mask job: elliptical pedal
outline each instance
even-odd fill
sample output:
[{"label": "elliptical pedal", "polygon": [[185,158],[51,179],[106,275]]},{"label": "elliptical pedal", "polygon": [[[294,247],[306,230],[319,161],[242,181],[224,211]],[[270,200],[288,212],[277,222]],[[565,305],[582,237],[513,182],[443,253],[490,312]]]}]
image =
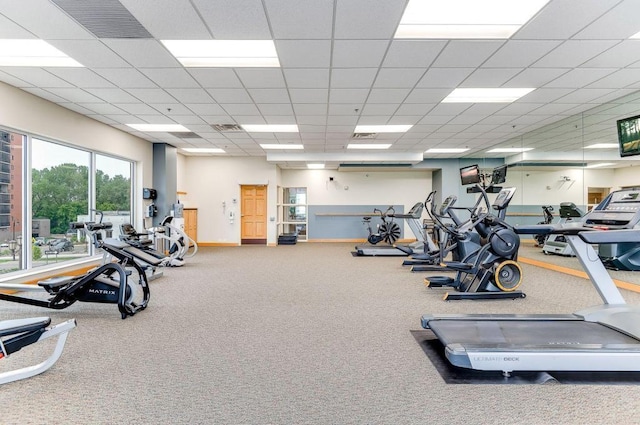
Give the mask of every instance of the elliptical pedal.
[{"label": "elliptical pedal", "polygon": [[444,276],[429,276],[424,279],[424,284],[428,287],[436,287],[451,286],[454,284],[454,280],[452,277]]}]

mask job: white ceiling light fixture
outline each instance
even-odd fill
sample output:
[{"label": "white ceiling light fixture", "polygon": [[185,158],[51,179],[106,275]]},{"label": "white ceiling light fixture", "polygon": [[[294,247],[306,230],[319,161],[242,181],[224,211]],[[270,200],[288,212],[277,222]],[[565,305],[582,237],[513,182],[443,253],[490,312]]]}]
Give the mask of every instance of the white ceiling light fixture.
[{"label": "white ceiling light fixture", "polygon": [[270,40],[163,40],[162,42],[172,55],[185,67],[279,67],[280,65],[274,42]]},{"label": "white ceiling light fixture", "polygon": [[493,148],[495,149],[488,150],[487,153],[518,153],[525,152],[533,150],[533,148]]},{"label": "white ceiling light fixture", "polygon": [[182,148],[183,151],[191,153],[225,153],[224,149],[218,148]]},{"label": "white ceiling light fixture", "polygon": [[354,133],[403,133],[408,131],[413,125],[359,125],[355,127]]},{"label": "white ceiling light fixture", "polygon": [[0,66],[48,67],[83,67],[83,65],[48,43],[42,40],[32,39],[4,39],[0,41]]},{"label": "white ceiling light fixture", "polygon": [[599,143],[590,145],[584,147],[584,149],[616,149],[619,147],[618,144],[614,143]]},{"label": "white ceiling light fixture", "polygon": [[305,147],[301,144],[260,144],[261,148],[262,148],[266,150],[301,150]]},{"label": "white ceiling light fixture", "polygon": [[406,8],[394,37],[399,38],[481,39],[508,39],[523,25],[527,22],[547,4],[549,0],[529,0],[525,2],[509,0],[486,0],[482,1],[472,0],[410,0]]},{"label": "white ceiling light fixture", "polygon": [[129,127],[134,129],[138,131],[149,132],[191,132],[188,128],[178,124],[125,124]]},{"label": "white ceiling light fixture", "polygon": [[308,169],[323,169],[325,168],[325,164],[323,163],[308,163],[307,166]]},{"label": "white ceiling light fixture", "polygon": [[280,124],[272,125],[254,125],[248,124],[246,125],[242,124],[241,126],[244,131],[249,132],[275,132],[299,132],[298,125],[278,125]]},{"label": "white ceiling light fixture", "polygon": [[436,154],[443,153],[461,153],[465,152],[469,150],[469,148],[430,148],[425,151],[425,153],[432,153]]},{"label": "white ceiling light fixture", "polygon": [[590,164],[585,167],[587,168],[597,168],[611,166],[616,165],[613,163],[597,163],[593,164]]},{"label": "white ceiling light fixture", "polygon": [[534,88],[456,88],[446,98],[442,100],[442,103],[510,103],[515,101],[536,89]]},{"label": "white ceiling light fixture", "polygon": [[640,32],[639,32],[635,34],[628,38],[631,39],[640,39]]},{"label": "white ceiling light fixture", "polygon": [[346,149],[359,149],[368,150],[366,149],[374,150],[378,150],[389,149],[391,146],[391,144],[348,144]]}]

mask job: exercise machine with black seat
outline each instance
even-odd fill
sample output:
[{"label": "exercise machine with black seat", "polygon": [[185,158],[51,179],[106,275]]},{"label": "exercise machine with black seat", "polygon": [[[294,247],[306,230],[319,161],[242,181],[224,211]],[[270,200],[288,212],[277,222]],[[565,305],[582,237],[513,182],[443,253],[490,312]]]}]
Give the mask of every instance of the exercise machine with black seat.
[{"label": "exercise machine with black seat", "polygon": [[[408,256],[407,252],[419,251],[423,249],[423,244],[427,243],[423,228],[420,222],[422,213],[424,208],[424,203],[420,202],[414,205],[406,214],[400,213],[396,213],[392,205],[384,212],[378,209],[374,209],[374,212],[378,214],[381,220],[377,227],[375,233],[371,227],[371,222],[372,216],[367,216],[363,218],[363,222],[368,225],[369,233],[367,238],[368,244],[358,245],[354,248],[357,256]],[[407,247],[400,248],[394,244],[398,239],[401,233],[399,225],[395,222],[395,218],[407,220],[410,228],[417,240]],[[386,242],[386,245],[379,245],[380,242]]]},{"label": "exercise machine with black seat", "polygon": [[[503,187],[494,201],[491,205],[485,191],[480,185],[476,185],[488,209],[471,218],[461,229],[473,227],[485,242],[478,251],[474,252],[460,262],[445,262],[446,266],[456,272],[455,277],[445,276],[426,276],[425,285],[430,288],[439,287],[451,287],[457,291],[445,293],[443,300],[476,299],[509,299],[524,298],[526,294],[516,289],[520,286],[522,279],[522,271],[517,261],[517,256],[520,243],[520,239],[511,226],[505,222],[506,210],[515,192],[515,187]],[[491,209],[498,212],[494,215],[490,213]]]},{"label": "exercise machine with black seat", "polygon": [[[542,205],[543,215],[543,221],[536,224],[548,224],[552,223],[554,218],[553,215],[554,208],[550,205]],[[536,247],[543,247],[545,243],[548,238],[548,235],[535,235],[533,239],[534,239]]]},{"label": "exercise machine with black seat", "polygon": [[31,345],[50,338],[58,337],[52,353],[43,362],[29,366],[25,366],[12,370],[0,372],[0,385],[28,378],[44,372],[53,366],[62,355],[68,334],[77,325],[74,318],[51,326],[51,319],[47,317],[35,317],[33,318],[17,319],[0,321],[0,359],[6,358]]},{"label": "exercise machine with black seat", "polygon": [[111,244],[102,238],[102,231],[108,230],[112,227],[111,223],[102,222],[100,218],[100,222],[77,222],[71,223],[71,229],[85,231],[96,248],[101,250],[113,260],[91,270],[84,274],[77,276],[60,276],[41,280],[35,285],[5,282],[0,284],[0,290],[7,290],[23,292],[40,292],[44,291],[52,297],[47,299],[28,297],[12,294],[0,293],[0,300],[13,302],[52,309],[64,309],[78,301],[85,302],[117,304],[122,319],[132,316],[147,307],[150,297],[150,292],[147,278],[145,272],[137,262],[142,261],[158,264],[158,260],[142,251],[120,242],[120,244],[126,245],[125,249],[117,244]]},{"label": "exercise machine with black seat", "polygon": [[[598,205],[581,219],[584,226],[605,230],[624,229],[635,229],[640,228],[640,189],[624,189],[612,192]],[[605,244],[598,247],[598,254],[607,268],[629,271],[640,271],[640,240],[611,244]]]},{"label": "exercise machine with black seat", "polygon": [[517,226],[516,231],[520,234],[560,234],[564,235],[602,300],[602,304],[587,308],[571,314],[548,314],[526,315],[519,314],[455,315],[423,315],[421,319],[422,328],[431,330],[444,346],[444,354],[452,365],[463,368],[486,371],[500,371],[507,377],[516,371],[588,371],[592,372],[609,371],[640,371],[640,307],[628,305],[593,248],[592,244],[603,245],[640,242],[640,230],[634,229],[602,231],[581,227],[564,228],[556,225]]},{"label": "exercise machine with black seat", "polygon": [[[575,256],[570,246],[563,235],[554,234],[546,236],[542,249],[543,254],[554,254],[564,256]],[[558,223],[562,224],[570,222],[579,222],[579,220],[584,214],[573,202],[563,202],[560,204],[559,213],[560,219]],[[540,235],[535,235],[539,238],[540,238]],[[550,224],[548,223],[539,223],[542,224]]]}]

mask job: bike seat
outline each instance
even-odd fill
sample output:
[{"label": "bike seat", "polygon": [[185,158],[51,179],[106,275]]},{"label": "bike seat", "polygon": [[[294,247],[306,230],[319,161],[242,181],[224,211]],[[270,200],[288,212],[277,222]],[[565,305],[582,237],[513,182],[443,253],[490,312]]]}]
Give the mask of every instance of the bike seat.
[{"label": "bike seat", "polygon": [[368,216],[367,217],[363,217],[363,221],[366,222],[370,222],[370,221],[372,217]]},{"label": "bike seat", "polygon": [[38,282],[37,285],[46,289],[49,288],[49,289],[58,288],[67,284],[71,282],[77,278],[76,276],[57,276],[59,277],[54,277],[43,280]]},{"label": "bike seat", "polygon": [[47,327],[51,322],[50,317],[35,317],[37,318],[20,319],[0,321],[0,337],[34,331],[40,329]]}]

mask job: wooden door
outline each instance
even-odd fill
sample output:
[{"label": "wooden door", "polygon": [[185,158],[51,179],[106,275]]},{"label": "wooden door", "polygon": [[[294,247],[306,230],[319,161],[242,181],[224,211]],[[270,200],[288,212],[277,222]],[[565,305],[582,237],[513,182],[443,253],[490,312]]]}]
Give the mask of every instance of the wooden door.
[{"label": "wooden door", "polygon": [[184,220],[184,231],[193,241],[197,242],[197,209],[189,208],[184,208],[183,212]]},{"label": "wooden door", "polygon": [[267,244],[267,186],[263,185],[241,185],[241,244]]}]

